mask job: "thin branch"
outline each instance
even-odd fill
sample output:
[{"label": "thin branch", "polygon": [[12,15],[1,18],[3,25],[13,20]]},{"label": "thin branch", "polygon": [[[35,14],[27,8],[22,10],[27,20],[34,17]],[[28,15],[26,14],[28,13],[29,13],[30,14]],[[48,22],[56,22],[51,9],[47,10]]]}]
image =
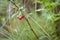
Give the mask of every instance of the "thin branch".
[{"label": "thin branch", "polygon": [[13,1],[9,1],[18,8],[19,8]]},{"label": "thin branch", "polygon": [[30,27],[31,30],[34,34],[37,39],[38,40],[38,36],[37,35],[31,26],[27,18],[25,16],[25,19]]}]

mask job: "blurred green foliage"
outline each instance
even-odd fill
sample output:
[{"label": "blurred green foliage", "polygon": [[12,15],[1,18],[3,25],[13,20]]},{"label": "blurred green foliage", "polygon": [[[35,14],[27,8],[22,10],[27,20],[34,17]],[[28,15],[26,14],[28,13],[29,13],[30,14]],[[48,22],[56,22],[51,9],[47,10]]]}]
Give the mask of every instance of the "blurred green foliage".
[{"label": "blurred green foliage", "polygon": [[[7,22],[9,24],[10,24],[8,27],[12,26],[11,27],[12,32],[7,34],[11,35],[7,37],[9,38],[8,39],[4,38],[5,39],[1,38],[0,39],[1,40],[36,40],[34,33],[31,31],[30,27],[25,19],[21,20],[17,20],[19,19],[15,16],[19,16],[18,15],[20,16],[20,14],[24,14],[25,16],[28,20],[31,26],[37,35],[39,39],[40,40],[58,40],[58,36],[56,34],[56,25],[55,21],[56,21],[60,19],[60,12],[57,12],[57,14],[53,12],[54,8],[56,8],[59,4],[60,6],[60,0],[56,0],[56,2],[52,2],[52,0],[37,0],[38,3],[43,5],[41,5],[41,8],[35,10],[35,8],[31,8],[31,13],[29,13],[27,14],[25,10],[25,8],[21,8],[21,5],[20,7],[22,0],[14,0],[15,3],[19,8],[17,12],[18,13],[13,13],[12,16],[9,17],[12,19],[9,19],[9,23]],[[6,9],[7,11],[6,6],[8,1],[6,0],[2,0],[0,3],[0,24],[1,26],[4,21],[5,21],[7,14]],[[40,16],[39,16],[34,12],[39,11],[40,12],[41,11],[42,12]],[[14,6],[13,4],[12,8]],[[13,15],[13,19],[12,17]],[[35,1],[36,0],[34,0],[34,1]],[[1,29],[0,28],[0,30],[1,30]],[[5,30],[5,29],[4,28],[4,30]]]}]

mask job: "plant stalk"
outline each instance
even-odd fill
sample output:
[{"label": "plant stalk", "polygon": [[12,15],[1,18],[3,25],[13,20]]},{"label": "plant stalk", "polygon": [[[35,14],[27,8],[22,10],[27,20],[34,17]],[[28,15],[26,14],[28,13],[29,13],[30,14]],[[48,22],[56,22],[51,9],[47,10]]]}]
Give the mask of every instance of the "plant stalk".
[{"label": "plant stalk", "polygon": [[[31,30],[35,36],[37,40],[39,40],[37,35],[31,26],[27,18],[25,16],[25,19],[27,22]],[[16,6],[18,8],[19,8],[14,2],[10,1],[10,2]]]}]

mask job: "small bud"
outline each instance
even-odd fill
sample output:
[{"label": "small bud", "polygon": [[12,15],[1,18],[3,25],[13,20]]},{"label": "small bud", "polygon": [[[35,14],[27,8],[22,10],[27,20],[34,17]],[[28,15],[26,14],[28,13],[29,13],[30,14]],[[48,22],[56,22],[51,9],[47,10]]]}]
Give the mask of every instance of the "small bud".
[{"label": "small bud", "polygon": [[23,16],[22,14],[19,18],[19,20],[21,20],[25,18],[24,14]]}]

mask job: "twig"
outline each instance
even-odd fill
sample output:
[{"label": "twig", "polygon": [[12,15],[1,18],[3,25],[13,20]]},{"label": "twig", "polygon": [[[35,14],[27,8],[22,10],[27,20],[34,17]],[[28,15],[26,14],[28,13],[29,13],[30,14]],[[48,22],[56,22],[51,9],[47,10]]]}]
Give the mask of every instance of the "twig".
[{"label": "twig", "polygon": [[30,27],[31,30],[34,34],[37,39],[38,40],[38,36],[37,35],[31,26],[27,18],[25,16],[25,19]]},{"label": "twig", "polygon": [[18,8],[19,8],[13,1],[9,1]]}]

